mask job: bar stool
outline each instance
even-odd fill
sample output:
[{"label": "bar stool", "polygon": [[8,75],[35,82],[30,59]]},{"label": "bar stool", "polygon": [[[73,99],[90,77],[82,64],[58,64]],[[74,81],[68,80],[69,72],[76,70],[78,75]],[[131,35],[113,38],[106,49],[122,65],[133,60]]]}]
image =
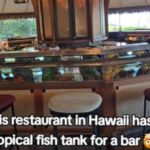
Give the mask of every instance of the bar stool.
[{"label": "bar stool", "polygon": [[[147,100],[150,101],[150,88],[146,89],[144,91],[144,117],[146,117],[146,108],[147,110],[146,105]],[[143,128],[143,138],[145,134],[146,131],[144,126]],[[143,150],[145,149],[143,144]]]},{"label": "bar stool", "polygon": [[144,97],[145,95],[144,100],[144,117],[146,117],[146,102],[147,100],[150,101],[150,88],[146,89],[144,91]]},{"label": "bar stool", "polygon": [[[15,116],[14,105],[13,104],[15,100],[15,97],[11,95],[0,95],[0,112],[1,114],[8,109],[11,108],[12,116]],[[17,136],[18,135],[17,132],[17,128],[15,123],[14,128],[14,132]],[[16,146],[17,150],[19,150],[19,148],[20,147]],[[12,147],[11,145],[10,150]]]},{"label": "bar stool", "polygon": [[149,88],[145,90],[144,93],[145,98],[144,99],[144,117],[146,117],[146,102],[147,100],[150,101],[150,88]]},{"label": "bar stool", "polygon": [[[49,109],[51,114],[55,117],[62,117],[71,115],[73,118],[76,114],[77,115],[80,117],[86,117],[90,115],[99,115],[99,109],[102,103],[102,99],[101,96],[91,91],[92,92],[78,92],[72,91],[74,92],[64,92],[56,95],[51,98],[48,104]],[[98,126],[93,125],[93,135],[94,133],[97,137],[100,136],[100,130]],[[55,137],[58,137],[58,133],[57,126],[53,126],[53,132]],[[58,148],[58,146],[54,146],[54,149],[57,150]],[[97,150],[100,149],[98,150],[102,149],[100,147],[96,147]]]}]

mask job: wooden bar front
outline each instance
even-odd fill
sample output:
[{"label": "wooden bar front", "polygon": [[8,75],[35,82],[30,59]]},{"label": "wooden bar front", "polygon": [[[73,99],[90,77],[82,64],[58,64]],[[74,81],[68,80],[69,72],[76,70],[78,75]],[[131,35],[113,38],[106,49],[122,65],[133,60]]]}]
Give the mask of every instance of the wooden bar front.
[{"label": "wooden bar front", "polygon": [[[43,116],[44,112],[43,101],[43,91],[50,89],[89,89],[93,90],[102,96],[103,100],[103,103],[101,108],[102,112],[101,110],[103,116],[107,116],[112,117],[116,116],[116,108],[115,95],[115,91],[113,87],[113,83],[106,83],[103,81],[89,81],[81,82],[65,81],[59,82],[51,81],[53,82],[39,83],[13,83],[9,84],[5,83],[4,84],[0,84],[0,90],[30,90],[33,92],[34,96],[34,105],[35,109],[34,115],[37,116]],[[104,134],[110,136],[115,130],[115,128],[113,127],[104,127]]]}]

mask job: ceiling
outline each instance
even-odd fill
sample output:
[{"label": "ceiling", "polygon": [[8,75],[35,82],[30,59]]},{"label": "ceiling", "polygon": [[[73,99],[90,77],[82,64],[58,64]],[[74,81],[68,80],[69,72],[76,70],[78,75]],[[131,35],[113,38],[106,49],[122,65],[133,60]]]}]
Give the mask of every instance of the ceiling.
[{"label": "ceiling", "polygon": [[21,14],[23,15],[24,13],[29,15],[33,14],[34,10],[33,12],[33,8],[31,0],[29,0],[29,3],[21,4],[15,4],[13,0],[0,0],[0,18],[5,17],[13,16],[17,16],[18,13],[18,16],[21,16]]},{"label": "ceiling", "polygon": [[109,6],[110,12],[113,11],[125,11],[129,10],[127,11],[131,11],[134,10],[132,11],[145,10],[149,10],[150,12],[150,0],[110,0],[110,2]]},{"label": "ceiling", "polygon": [[[14,17],[27,17],[34,16],[34,12],[31,0],[29,0],[29,3],[23,4],[16,4],[15,5],[14,0],[0,0],[0,19],[5,18]],[[109,7],[111,12],[121,10],[121,11],[126,10],[124,11],[128,10],[125,8],[129,8],[131,12],[133,10],[131,10],[132,8],[139,9],[149,9],[150,11],[150,0],[110,0],[110,4]]]}]

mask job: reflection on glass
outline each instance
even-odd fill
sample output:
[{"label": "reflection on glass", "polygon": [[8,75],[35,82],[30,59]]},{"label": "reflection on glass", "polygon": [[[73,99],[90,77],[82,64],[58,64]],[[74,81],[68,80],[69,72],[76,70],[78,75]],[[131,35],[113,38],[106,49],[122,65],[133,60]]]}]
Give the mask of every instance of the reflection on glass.
[{"label": "reflection on glass", "polygon": [[85,80],[101,80],[102,76],[102,68],[100,67],[81,67],[80,70],[81,76],[82,74],[83,80],[87,81]]},{"label": "reflection on glass", "polygon": [[57,75],[57,80],[62,81],[83,81],[82,75],[81,75],[79,67],[62,67],[58,68],[59,75]]},{"label": "reflection on glass", "polygon": [[42,73],[43,73],[41,68],[34,68],[36,69],[32,69],[33,77],[34,82],[42,82]]},{"label": "reflection on glass", "polygon": [[51,23],[51,14],[50,12],[51,8],[50,10],[49,0],[42,0],[43,12],[44,27],[45,35],[46,38],[51,38],[52,37],[52,33],[51,26],[52,28]]},{"label": "reflection on glass", "polygon": [[5,58],[4,61],[6,63],[15,63],[16,61],[16,59],[14,58]]},{"label": "reflection on glass", "polygon": [[57,10],[57,17],[58,33],[58,37],[61,38],[65,38],[70,37],[70,33],[69,20],[69,11],[68,0],[56,0]]},{"label": "reflection on glass", "polygon": [[133,58],[145,58],[150,57],[150,53],[149,52],[144,50],[134,51],[130,50],[132,51],[124,52],[116,53],[118,52],[111,54],[105,55],[105,57],[108,61],[108,59],[111,60],[129,60]]},{"label": "reflection on glass", "polygon": [[76,36],[79,37],[84,37],[88,35],[87,19],[87,9],[86,0],[74,0],[75,12],[75,18],[76,32]]},{"label": "reflection on glass", "polygon": [[3,79],[7,80],[8,78],[11,79],[14,77],[12,70],[13,69],[2,69],[0,70],[1,74],[1,79]]},{"label": "reflection on glass", "polygon": [[134,78],[138,76],[145,75],[146,75],[150,74],[150,64],[148,63],[137,62],[135,63],[127,64],[122,66],[118,65],[112,66],[106,66],[108,67],[104,68],[103,79],[108,80],[117,80],[130,78]]}]

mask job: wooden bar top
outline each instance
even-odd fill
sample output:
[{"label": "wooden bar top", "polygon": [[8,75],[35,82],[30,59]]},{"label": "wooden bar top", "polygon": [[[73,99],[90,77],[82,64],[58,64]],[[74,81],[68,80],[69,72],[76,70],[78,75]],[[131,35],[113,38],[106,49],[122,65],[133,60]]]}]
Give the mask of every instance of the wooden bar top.
[{"label": "wooden bar top", "polygon": [[0,58],[8,58],[15,57],[13,58],[20,57],[33,57],[50,56],[74,56],[91,55],[100,55],[102,53],[100,48],[92,48],[89,47],[85,48],[79,48],[71,49],[73,48],[68,49],[52,50],[44,49],[38,50],[34,49],[36,50],[27,51],[29,50],[21,51],[22,50],[18,51],[4,51],[0,52]]}]

